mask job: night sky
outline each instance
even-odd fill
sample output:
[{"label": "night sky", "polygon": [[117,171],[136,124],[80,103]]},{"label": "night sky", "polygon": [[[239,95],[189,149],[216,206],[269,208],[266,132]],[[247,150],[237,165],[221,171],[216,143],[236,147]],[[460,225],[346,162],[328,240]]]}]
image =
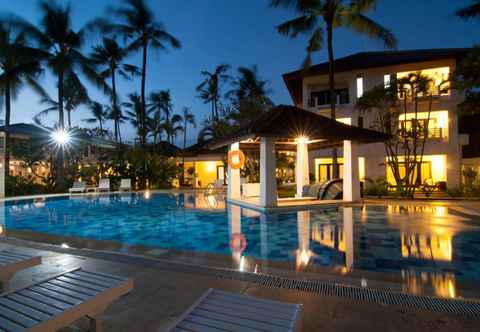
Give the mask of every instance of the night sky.
[{"label": "night sky", "polygon": [[[262,77],[267,80],[272,91],[271,98],[276,103],[290,104],[291,100],[281,78],[283,73],[298,69],[305,55],[306,38],[288,39],[276,33],[275,26],[295,15],[287,10],[270,8],[267,0],[149,0],[158,20],[164,23],[168,31],[179,39],[183,45],[182,49],[153,55],[149,59],[147,91],[170,88],[175,111],[180,112],[183,106],[190,106],[200,124],[211,109],[197,98],[195,88],[201,80],[200,71],[205,70],[212,71],[219,63],[229,63],[233,68],[257,64]],[[470,4],[470,0],[380,0],[377,10],[368,15],[393,31],[399,40],[399,49],[467,47],[480,42],[480,22],[463,22],[451,14],[460,7]],[[334,48],[336,57],[363,51],[383,50],[380,43],[344,30],[336,30]],[[121,1],[109,0],[71,0],[75,27],[79,27],[89,20],[99,16],[107,16],[105,8]],[[28,90],[24,90],[13,105],[12,122],[32,122],[32,116],[42,109],[37,96]],[[33,23],[38,23],[40,18],[36,0],[3,0],[0,9],[18,14]],[[141,90],[138,80],[120,82],[120,95],[122,99],[128,93]],[[90,116],[85,109],[79,109],[73,113],[73,124],[88,126],[81,120]],[[47,72],[41,80],[52,96],[56,96],[54,80]],[[108,99],[92,87],[89,91],[92,98],[107,104]],[[321,51],[314,56],[314,63],[326,61],[326,51]],[[122,129],[127,138],[133,138],[134,132],[126,123]],[[58,115],[51,115],[43,122],[50,126]],[[130,63],[139,64],[140,54],[133,54]],[[196,133],[192,133],[189,138],[190,143],[196,142]],[[90,45],[99,41],[93,38],[84,51],[90,51]]]}]

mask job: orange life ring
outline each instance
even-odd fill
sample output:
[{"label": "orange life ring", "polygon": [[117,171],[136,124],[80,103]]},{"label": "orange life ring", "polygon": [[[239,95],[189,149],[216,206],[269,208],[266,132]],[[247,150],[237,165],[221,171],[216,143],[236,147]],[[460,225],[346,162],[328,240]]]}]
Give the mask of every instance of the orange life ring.
[{"label": "orange life ring", "polygon": [[228,154],[228,165],[233,169],[240,169],[244,164],[245,160],[245,156],[242,151],[238,150],[234,150],[236,151],[230,151]]},{"label": "orange life ring", "polygon": [[233,233],[229,245],[233,253],[241,253],[246,249],[247,243],[247,242],[243,234],[239,233]]}]

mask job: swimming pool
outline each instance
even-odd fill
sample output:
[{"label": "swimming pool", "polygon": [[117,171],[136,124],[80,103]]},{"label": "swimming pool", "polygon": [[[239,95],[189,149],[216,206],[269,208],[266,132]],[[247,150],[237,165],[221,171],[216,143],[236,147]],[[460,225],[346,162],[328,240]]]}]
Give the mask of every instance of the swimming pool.
[{"label": "swimming pool", "polygon": [[74,196],[69,197],[11,202],[6,203],[0,216],[3,234],[15,236],[22,232],[29,232],[90,240],[111,241],[122,244],[119,250],[128,251],[130,246],[140,246],[156,249],[177,250],[183,252],[218,254],[231,257],[240,264],[245,257],[267,262],[285,263],[299,270],[315,267],[345,274],[355,271],[363,271],[389,273],[401,279],[410,292],[427,285],[434,288],[438,296],[456,297],[455,288],[460,281],[475,282],[480,280],[480,216],[474,211],[458,207],[428,206],[369,205],[338,208],[319,208],[301,211],[262,213],[232,205],[225,204],[224,197],[191,193],[148,193],[138,194]]}]

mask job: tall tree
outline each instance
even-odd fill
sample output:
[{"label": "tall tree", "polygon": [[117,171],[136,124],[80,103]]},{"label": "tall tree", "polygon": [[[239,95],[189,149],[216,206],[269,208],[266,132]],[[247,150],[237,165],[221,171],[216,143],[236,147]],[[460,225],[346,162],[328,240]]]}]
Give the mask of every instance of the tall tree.
[{"label": "tall tree", "polygon": [[268,81],[262,79],[259,74],[257,66],[249,67],[238,67],[238,75],[232,82],[232,88],[227,94],[234,109],[226,112],[225,116],[239,126],[247,125],[250,121],[258,116],[258,114],[267,110],[273,105],[273,103],[268,96],[272,92],[268,87]]},{"label": "tall tree", "polygon": [[223,84],[230,79],[229,75],[227,73],[230,68],[229,64],[222,64],[217,66],[214,72],[202,71],[201,74],[204,78],[205,77],[201,84],[197,86],[196,90],[200,93],[198,97],[203,100],[205,104],[210,103],[211,105],[211,115],[213,120],[218,119],[219,115],[218,109],[218,105],[221,98],[221,88]]},{"label": "tall tree", "polygon": [[471,2],[473,3],[472,4],[463,8],[459,9],[455,14],[459,17],[466,20],[473,18],[480,18],[480,1],[476,0]]},{"label": "tall tree", "polygon": [[[141,84],[141,92],[140,96],[141,100],[142,113],[146,115],[146,84],[148,49],[163,50],[167,50],[167,47],[180,48],[181,44],[174,36],[167,32],[163,24],[156,21],[153,13],[144,0],[124,0],[124,6],[113,10],[113,13],[123,21],[119,24],[108,24],[104,26],[107,31],[115,31],[126,37],[129,42],[127,49],[129,51],[142,51]],[[141,121],[146,121],[146,117],[142,117]],[[145,123],[141,126],[145,127]],[[145,145],[145,142],[140,143]]]},{"label": "tall tree", "polygon": [[191,109],[187,107],[183,107],[182,111],[183,125],[183,149],[185,149],[186,148],[187,134],[188,127],[189,125],[193,127],[193,128],[197,128],[196,127],[195,115],[191,113]]},{"label": "tall tree", "polygon": [[[335,67],[333,45],[333,31],[337,28],[346,28],[354,31],[382,41],[387,48],[395,48],[397,44],[397,40],[389,30],[366,16],[365,13],[375,8],[378,0],[271,0],[271,6],[276,7],[292,8],[299,16],[283,23],[277,27],[278,32],[283,35],[293,38],[297,37],[301,34],[308,34],[309,38],[306,50],[307,54],[303,64],[303,68],[308,68],[311,64],[311,59],[312,53],[319,51],[324,45],[324,36],[326,32],[328,54],[329,70],[329,81],[331,116],[332,120],[336,118],[336,104],[335,81],[334,77],[335,73]],[[339,177],[339,172],[337,158],[337,149],[332,150],[334,177]]]},{"label": "tall tree", "polygon": [[[76,70],[78,70],[93,84],[102,89],[105,93],[110,93],[110,88],[105,83],[101,76],[97,74],[94,62],[90,59],[82,54],[81,49],[85,42],[87,32],[97,25],[99,21],[95,20],[87,24],[80,29],[75,30],[72,24],[72,16],[71,9],[69,5],[62,7],[54,0],[42,0],[40,3],[40,11],[41,19],[39,28],[22,19],[17,17],[15,23],[18,26],[22,27],[29,36],[37,41],[40,49],[47,53],[46,60],[46,64],[57,78],[58,110],[58,126],[59,130],[64,130],[65,126],[64,116],[65,98],[65,80],[68,75],[77,76]],[[56,164],[57,172],[57,179],[56,184],[57,190],[64,190],[64,163],[63,148],[61,145]]]},{"label": "tall tree", "polygon": [[165,129],[163,120],[162,116],[160,112],[156,112],[152,114],[154,115],[148,117],[147,121],[150,134],[153,138],[153,143],[154,145],[161,141],[162,137],[163,132],[164,133]]},{"label": "tall tree", "polygon": [[174,144],[174,141],[178,133],[184,131],[184,129],[182,125],[183,120],[182,116],[178,114],[174,114],[168,122],[167,120],[164,124],[165,131],[167,134],[168,139],[171,144]]},{"label": "tall tree", "polygon": [[127,80],[135,75],[139,75],[139,69],[131,64],[123,63],[128,54],[127,50],[121,47],[114,38],[110,38],[104,37],[102,43],[93,47],[93,51],[91,57],[96,64],[104,67],[100,74],[103,78],[110,78],[112,91],[111,100],[111,117],[114,122],[114,134],[116,142],[119,142],[119,137],[121,117],[121,110],[119,110],[117,91],[117,74]]},{"label": "tall tree", "polygon": [[[64,82],[64,107],[67,113],[67,120],[68,128],[72,128],[71,117],[71,113],[81,105],[86,105],[90,103],[90,99],[86,88],[79,79],[77,75],[67,75]],[[52,112],[58,113],[58,101],[55,100],[48,96],[46,96],[41,100],[41,104],[44,104],[48,107],[34,116],[34,120],[39,123],[41,123],[41,118],[46,115]]]},{"label": "tall tree", "polygon": [[[165,123],[170,123],[171,117],[173,110],[173,105],[171,99],[170,90],[161,90],[156,92],[151,92],[148,99],[150,101],[147,105],[148,109],[148,113],[158,113],[157,117],[160,118],[165,115]],[[167,140],[170,142],[171,138],[167,130]]]},{"label": "tall tree", "polygon": [[105,110],[103,105],[101,103],[97,102],[92,102],[89,106],[89,110],[91,111],[92,117],[90,118],[84,119],[85,122],[90,123],[97,123],[98,121],[99,127],[101,132],[103,132],[104,127],[104,123],[110,114]]},{"label": "tall tree", "polygon": [[146,116],[143,112],[141,97],[136,93],[132,93],[128,95],[128,101],[121,103],[127,109],[126,113],[126,117],[137,131],[138,140],[141,146],[144,146],[146,143],[146,139],[148,132],[148,125]]},{"label": "tall tree", "polygon": [[27,85],[31,87],[45,97],[46,93],[38,83],[37,78],[42,72],[39,60],[46,55],[42,52],[29,46],[25,38],[25,34],[20,31],[16,31],[7,21],[0,24],[0,68],[2,72],[0,75],[0,94],[3,99],[5,108],[5,139],[4,143],[5,149],[5,175],[9,175],[9,166],[10,156],[9,143],[10,139],[9,128],[12,110],[11,103],[17,98],[18,94],[23,87]]}]

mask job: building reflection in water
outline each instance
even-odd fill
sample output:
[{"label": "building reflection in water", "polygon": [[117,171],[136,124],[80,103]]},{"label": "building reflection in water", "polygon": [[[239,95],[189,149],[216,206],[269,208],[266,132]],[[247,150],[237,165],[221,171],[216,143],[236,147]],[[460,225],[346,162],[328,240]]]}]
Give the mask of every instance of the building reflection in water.
[{"label": "building reflection in water", "polygon": [[225,200],[223,195],[217,195],[213,193],[195,193],[184,193],[184,204],[185,208],[196,209],[219,210],[225,210]]},{"label": "building reflection in water", "polygon": [[414,294],[425,294],[425,288],[430,287],[432,288],[436,296],[448,298],[456,298],[456,290],[455,275],[452,273],[423,272],[421,272],[410,270],[402,270],[403,287],[403,291]]}]

